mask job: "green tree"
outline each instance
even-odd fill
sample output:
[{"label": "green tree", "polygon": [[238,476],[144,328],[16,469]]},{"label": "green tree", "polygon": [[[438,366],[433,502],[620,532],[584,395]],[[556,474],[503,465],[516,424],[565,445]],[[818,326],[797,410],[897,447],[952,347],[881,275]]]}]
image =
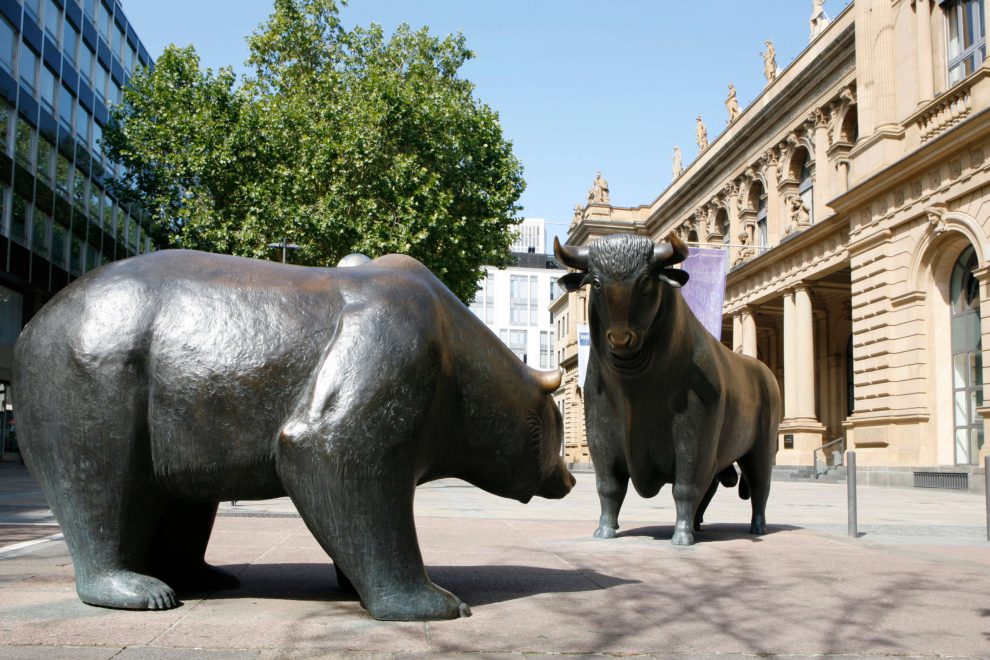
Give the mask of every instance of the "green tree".
[{"label": "green tree", "polygon": [[502,133],[497,113],[473,97],[473,85],[458,75],[463,64],[473,56],[461,34],[438,38],[404,25],[387,37],[379,26],[344,30],[334,0],[276,0],[273,15],[249,38],[252,75],[239,86],[230,68],[202,71],[194,48],[168,47],[153,69],[136,72],[104,135],[109,157],[123,165],[124,176],[115,184],[118,194],[130,195],[155,212],[170,245],[252,256],[273,256],[265,245],[285,239],[302,246],[292,259],[299,264],[326,265],[353,251],[375,256],[391,252],[407,253],[425,263],[464,301],[473,297],[482,264],[505,265],[523,186],[521,166]]}]

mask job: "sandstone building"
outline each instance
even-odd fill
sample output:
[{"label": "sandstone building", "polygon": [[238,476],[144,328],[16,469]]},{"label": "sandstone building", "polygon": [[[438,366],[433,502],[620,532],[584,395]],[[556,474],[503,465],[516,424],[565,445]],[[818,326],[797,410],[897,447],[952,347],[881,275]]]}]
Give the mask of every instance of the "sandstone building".
[{"label": "sandstone building", "polygon": [[[674,233],[689,242],[718,245],[729,251],[723,341],[735,350],[759,357],[776,373],[784,400],[777,464],[810,466],[814,448],[841,436],[863,466],[924,469],[965,474],[982,461],[990,448],[984,443],[990,410],[982,398],[990,361],[983,358],[983,336],[990,337],[990,289],[990,64],[987,60],[984,0],[854,0],[826,26],[818,25],[807,48],[787,67],[771,78],[763,92],[650,204],[622,209],[592,196],[587,205],[577,208],[567,241],[577,246],[616,231],[637,232],[658,241]],[[567,375],[557,397],[565,416],[566,450],[571,460],[587,460],[576,354],[575,324],[586,320],[585,291],[555,299],[550,310],[562,325],[556,348]]]}]

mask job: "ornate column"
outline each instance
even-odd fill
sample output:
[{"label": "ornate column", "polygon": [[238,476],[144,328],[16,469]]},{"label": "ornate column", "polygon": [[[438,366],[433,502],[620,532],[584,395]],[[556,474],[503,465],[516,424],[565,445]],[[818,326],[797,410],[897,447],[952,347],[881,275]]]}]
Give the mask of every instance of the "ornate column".
[{"label": "ornate column", "polygon": [[813,117],[814,127],[814,153],[815,169],[813,189],[813,222],[818,223],[824,220],[829,210],[826,205],[831,193],[829,183],[829,158],[828,154],[829,142],[828,115],[822,110],[816,110]]},{"label": "ornate column", "polygon": [[785,418],[797,417],[797,411],[796,394],[797,390],[796,353],[796,339],[795,308],[794,292],[789,290],[784,292],[783,304],[784,388],[783,414]]},{"label": "ornate column", "polygon": [[784,418],[780,427],[781,442],[777,460],[779,465],[812,465],[814,449],[821,446],[826,429],[817,419],[815,413],[815,363],[812,305],[807,285],[800,284],[792,290],[785,293],[784,302],[784,377],[785,387]]},{"label": "ornate column", "polygon": [[915,0],[917,73],[918,77],[918,104],[923,105],[932,99],[934,94],[933,55],[930,7],[929,0]]},{"label": "ornate column", "polygon": [[895,90],[895,65],[893,41],[894,21],[894,9],[890,0],[858,0],[856,4],[856,56],[860,105],[860,134],[865,137],[873,135],[879,128],[896,123]]},{"label": "ornate column", "polygon": [[764,170],[764,176],[766,183],[767,205],[767,246],[775,245],[782,234],[780,219],[782,206],[778,188],[778,172],[779,168],[778,155],[775,149],[771,149],[766,156],[766,166]]},{"label": "ornate column", "polygon": [[757,355],[757,335],[754,311],[747,307],[741,312],[741,319],[742,337],[741,348],[743,354],[755,358]]},{"label": "ornate column", "polygon": [[[742,231],[739,219],[740,204],[739,185],[734,182],[729,184],[726,198],[727,202],[728,226],[725,231],[728,231],[730,245],[738,243],[737,235]],[[738,248],[730,247],[729,264],[734,264],[736,259]]]},{"label": "ornate column", "polygon": [[798,416],[804,418],[815,418],[815,391],[814,366],[813,317],[809,289],[804,285],[799,285],[795,290],[794,295],[795,366],[798,376],[797,408]]}]

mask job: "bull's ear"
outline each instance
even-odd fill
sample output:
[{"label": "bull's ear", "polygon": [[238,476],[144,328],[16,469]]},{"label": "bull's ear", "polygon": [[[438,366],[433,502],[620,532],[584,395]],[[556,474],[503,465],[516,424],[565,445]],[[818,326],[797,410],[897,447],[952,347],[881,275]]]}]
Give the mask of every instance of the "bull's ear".
[{"label": "bull's ear", "polygon": [[669,268],[662,268],[657,275],[658,280],[667,284],[675,288],[679,288],[686,284],[689,279],[689,274],[685,271],[681,269]]},{"label": "bull's ear", "polygon": [[557,282],[559,286],[568,292],[573,292],[578,290],[585,283],[586,273],[582,272],[573,272],[558,278]]}]

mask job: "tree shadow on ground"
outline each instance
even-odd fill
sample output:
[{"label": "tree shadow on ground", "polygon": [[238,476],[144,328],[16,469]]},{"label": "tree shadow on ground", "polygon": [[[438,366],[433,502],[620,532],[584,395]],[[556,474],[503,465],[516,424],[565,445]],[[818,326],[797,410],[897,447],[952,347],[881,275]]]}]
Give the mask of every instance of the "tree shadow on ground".
[{"label": "tree shadow on ground", "polygon": [[[749,533],[749,524],[717,523],[702,525],[701,529],[695,532],[695,543],[713,543],[740,540],[747,540],[760,543],[761,537],[781,532],[799,530],[804,528],[791,525],[767,525],[767,532],[762,535],[754,535]],[[672,538],[674,531],[674,525],[660,525],[634,528],[618,532],[616,537],[650,537],[655,539],[668,541]]]},{"label": "tree shadow on ground", "polygon": [[[470,605],[485,605],[549,593],[570,593],[592,591],[628,584],[638,584],[639,581],[616,578],[591,569],[560,569],[515,565],[482,565],[478,566],[429,566],[426,571],[436,584],[451,591]],[[332,563],[253,564],[227,565],[222,567],[240,577],[240,588],[220,591],[188,590],[178,592],[180,598],[204,598],[217,599],[262,598],[340,602],[358,600],[355,592],[339,586]]]}]

